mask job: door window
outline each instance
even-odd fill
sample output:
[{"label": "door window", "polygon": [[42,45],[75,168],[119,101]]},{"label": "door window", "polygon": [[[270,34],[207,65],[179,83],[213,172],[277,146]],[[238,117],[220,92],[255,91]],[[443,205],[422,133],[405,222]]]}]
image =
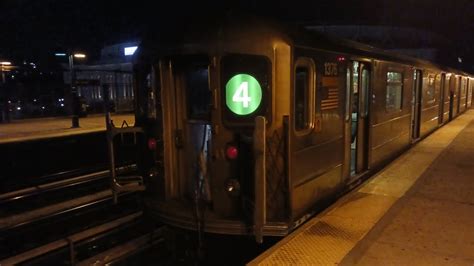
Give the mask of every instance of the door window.
[{"label": "door window", "polygon": [[386,99],[386,110],[389,111],[397,111],[402,109],[402,105],[403,83],[402,73],[398,72],[387,72],[387,76]]},{"label": "door window", "polygon": [[303,132],[309,130],[313,127],[314,111],[314,89],[315,85],[314,64],[312,60],[308,58],[299,58],[296,62],[295,66],[295,70],[294,99],[294,110],[295,130],[298,132]]},{"label": "door window", "polygon": [[362,106],[361,115],[364,117],[366,117],[368,113],[368,107],[369,101],[368,97],[369,89],[370,81],[369,83],[370,75],[369,70],[365,69],[362,69],[361,78],[361,108]]},{"label": "door window", "polygon": [[187,109],[188,119],[197,120],[209,120],[210,118],[211,96],[211,92],[209,88],[209,73],[207,65],[198,65],[187,68],[184,74],[187,102]]}]

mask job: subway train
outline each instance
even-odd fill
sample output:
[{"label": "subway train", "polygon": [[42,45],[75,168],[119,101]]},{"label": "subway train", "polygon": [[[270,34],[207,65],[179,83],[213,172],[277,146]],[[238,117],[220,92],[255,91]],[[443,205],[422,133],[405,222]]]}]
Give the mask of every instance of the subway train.
[{"label": "subway train", "polygon": [[230,19],[197,27],[144,40],[136,53],[134,68],[136,126],[144,134],[143,149],[139,168],[143,177],[147,213],[157,220],[173,227],[207,233],[251,236],[261,243],[264,236],[285,236],[304,222],[325,202],[335,199],[392,160],[421,139],[458,116],[471,107],[474,75],[422,60],[384,51],[370,46],[256,18]]}]

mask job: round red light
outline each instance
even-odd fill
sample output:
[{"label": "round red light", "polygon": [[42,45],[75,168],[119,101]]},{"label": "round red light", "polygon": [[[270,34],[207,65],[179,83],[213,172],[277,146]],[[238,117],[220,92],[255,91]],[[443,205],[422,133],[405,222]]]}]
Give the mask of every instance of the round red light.
[{"label": "round red light", "polygon": [[148,148],[151,150],[155,150],[156,148],[156,139],[152,138],[148,139]]},{"label": "round red light", "polygon": [[228,146],[226,150],[226,154],[227,158],[232,159],[236,159],[238,155],[238,149],[234,146]]}]

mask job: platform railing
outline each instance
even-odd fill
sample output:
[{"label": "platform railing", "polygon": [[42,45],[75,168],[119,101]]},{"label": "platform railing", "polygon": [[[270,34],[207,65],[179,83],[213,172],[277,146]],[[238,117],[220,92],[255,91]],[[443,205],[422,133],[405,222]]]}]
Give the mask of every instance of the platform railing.
[{"label": "platform railing", "polygon": [[145,141],[144,132],[141,127],[129,126],[126,121],[123,121],[121,127],[117,127],[115,126],[110,114],[108,97],[108,87],[104,85],[104,98],[106,118],[107,140],[109,159],[109,170],[114,203],[117,203],[118,194],[122,192],[144,191],[145,187],[143,177],[139,175],[117,175],[116,153],[115,146],[117,138],[120,138],[119,144],[122,145],[126,144],[126,140],[132,139],[132,145],[137,148],[140,145],[144,145],[144,143],[138,143]]}]

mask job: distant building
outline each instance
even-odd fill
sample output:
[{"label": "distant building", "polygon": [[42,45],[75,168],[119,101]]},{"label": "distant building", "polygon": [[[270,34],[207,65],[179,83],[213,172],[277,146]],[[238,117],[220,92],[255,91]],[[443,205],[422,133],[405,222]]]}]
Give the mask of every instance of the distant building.
[{"label": "distant building", "polygon": [[[109,85],[109,98],[114,104],[115,112],[126,112],[133,111],[133,98],[134,100],[132,69],[133,71],[132,60],[132,56],[137,48],[138,42],[125,43],[117,44],[105,47],[101,51],[101,56],[99,61],[89,65],[79,64],[75,64],[74,67],[76,75],[76,86],[78,90],[78,96],[83,98],[88,106],[89,112],[103,112],[103,96],[102,85],[106,84]],[[70,73],[68,69],[64,73],[64,77],[65,83],[70,84]]]}]

